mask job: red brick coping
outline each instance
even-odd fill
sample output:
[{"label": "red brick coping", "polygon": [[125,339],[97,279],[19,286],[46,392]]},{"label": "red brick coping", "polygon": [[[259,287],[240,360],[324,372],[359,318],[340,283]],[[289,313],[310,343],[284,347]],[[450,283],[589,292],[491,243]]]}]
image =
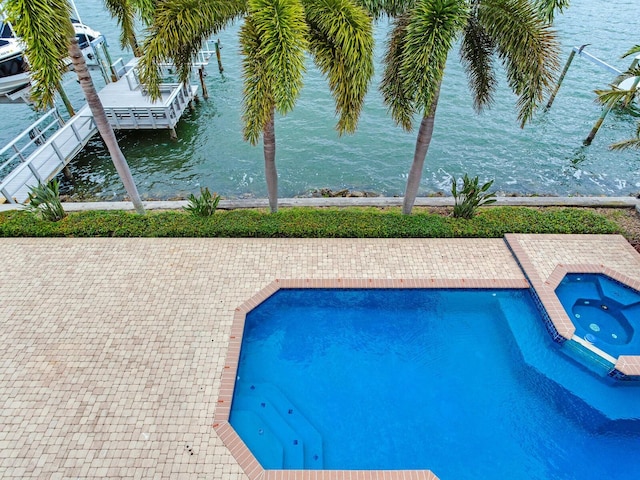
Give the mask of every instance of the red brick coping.
[{"label": "red brick coping", "polygon": [[334,279],[330,280],[310,279],[283,279],[274,281],[240,306],[235,310],[233,323],[228,344],[228,348],[213,426],[219,436],[250,480],[438,480],[437,476],[429,470],[413,470],[409,471],[395,470],[376,471],[372,470],[265,470],[253,455],[229,423],[230,412],[238,365],[246,314],[263,302],[281,288],[449,288],[489,289],[494,288],[530,288],[528,283],[525,279],[509,280],[463,279]]}]

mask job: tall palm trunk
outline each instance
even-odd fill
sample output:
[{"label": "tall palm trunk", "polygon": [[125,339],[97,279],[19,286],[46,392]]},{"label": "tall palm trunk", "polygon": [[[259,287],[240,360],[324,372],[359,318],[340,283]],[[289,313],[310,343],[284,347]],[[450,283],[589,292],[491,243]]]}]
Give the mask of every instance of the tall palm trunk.
[{"label": "tall palm trunk", "polygon": [[76,37],[71,37],[68,50],[74,66],[78,79],[99,132],[108,149],[113,163],[125,187],[126,191],[134,206],[138,214],[145,214],[144,208],[129,168],[126,159],[120,149],[113,130],[107,119],[105,111],[94,85],[83,55],[80,49]]},{"label": "tall palm trunk", "polygon": [[129,36],[129,41],[132,48],[133,53],[136,58],[138,58],[142,56],[142,52],[141,51],[136,36],[132,32]]},{"label": "tall palm trunk", "polygon": [[440,88],[439,84],[427,116],[423,116],[417,137],[413,162],[409,172],[403,204],[403,214],[407,215],[411,214],[418,190],[422,175],[424,163],[431,142],[434,126],[435,117],[439,96]]},{"label": "tall palm trunk", "polygon": [[265,175],[267,186],[270,209],[271,213],[276,213],[278,208],[278,181],[275,160],[276,146],[274,126],[274,111],[272,108],[270,119],[265,125],[263,131],[263,148],[265,167]]}]

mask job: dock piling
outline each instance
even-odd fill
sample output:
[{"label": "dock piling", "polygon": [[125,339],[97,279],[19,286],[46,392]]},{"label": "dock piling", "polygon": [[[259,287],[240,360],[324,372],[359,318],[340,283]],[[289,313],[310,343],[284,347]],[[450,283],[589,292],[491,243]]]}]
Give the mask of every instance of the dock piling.
[{"label": "dock piling", "polygon": [[71,171],[68,165],[65,165],[65,166],[62,171],[65,178],[70,181],[73,181],[73,176]]},{"label": "dock piling", "polygon": [[600,116],[591,130],[587,137],[582,143],[586,146],[591,145],[591,144],[603,122],[613,105],[608,105],[604,107]]},{"label": "dock piling", "polygon": [[219,39],[214,43],[215,45],[215,49],[216,55],[219,71],[222,75],[224,69],[221,62],[220,48],[221,49],[220,41]]},{"label": "dock piling", "polygon": [[[551,107],[563,81],[572,62],[575,56],[576,52],[575,50],[572,50],[564,67],[558,80],[558,82],[554,90],[551,95],[545,108],[547,111]],[[587,45],[583,45],[580,49],[582,49]]]},{"label": "dock piling", "polygon": [[[205,77],[204,66],[202,66],[198,68],[198,72],[201,85],[202,89],[202,95],[204,99],[209,99],[208,92],[205,82]],[[217,52],[217,48],[216,46],[216,50]]]}]

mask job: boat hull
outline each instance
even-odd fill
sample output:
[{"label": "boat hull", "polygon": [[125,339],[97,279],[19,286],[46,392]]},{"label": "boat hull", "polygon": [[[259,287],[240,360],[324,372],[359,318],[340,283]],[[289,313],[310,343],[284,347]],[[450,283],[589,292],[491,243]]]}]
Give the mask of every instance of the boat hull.
[{"label": "boat hull", "polygon": [[12,76],[0,78],[0,95],[6,95],[25,87],[30,84],[30,77],[28,73],[20,73]]}]

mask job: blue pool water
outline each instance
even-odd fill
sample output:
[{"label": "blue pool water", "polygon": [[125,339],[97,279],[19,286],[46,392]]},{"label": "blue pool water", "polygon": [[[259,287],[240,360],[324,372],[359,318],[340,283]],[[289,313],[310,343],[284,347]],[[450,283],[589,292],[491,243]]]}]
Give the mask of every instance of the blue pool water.
[{"label": "blue pool water", "polygon": [[[537,479],[640,479],[640,388],[636,385],[614,385],[558,352],[559,346],[550,340],[527,290],[303,290],[280,290],[247,316],[230,422],[266,469],[430,469],[442,479],[518,478]],[[628,418],[632,420],[611,420],[588,403],[610,407],[609,418]],[[577,388],[584,400],[571,392]],[[567,382],[566,388],[556,382]]]},{"label": "blue pool water", "polygon": [[564,308],[576,327],[576,335],[588,341],[607,353],[616,358],[620,355],[640,355],[640,293],[619,283],[604,275],[598,274],[567,274],[557,288],[556,293]]}]

